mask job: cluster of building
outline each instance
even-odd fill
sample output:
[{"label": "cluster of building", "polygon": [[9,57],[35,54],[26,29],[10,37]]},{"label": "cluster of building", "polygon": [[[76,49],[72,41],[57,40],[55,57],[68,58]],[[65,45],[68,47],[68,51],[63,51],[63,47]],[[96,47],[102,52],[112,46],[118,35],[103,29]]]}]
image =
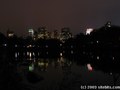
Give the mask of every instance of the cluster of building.
[{"label": "cluster of building", "polygon": [[[73,37],[72,33],[70,32],[70,28],[66,27],[61,29],[61,30],[60,34],[57,30],[52,31],[54,32],[50,32],[45,28],[47,27],[41,27],[37,29],[39,30],[35,31],[34,29],[30,28],[28,30],[28,36],[32,38],[33,40],[42,39],[58,39],[62,41],[66,40]],[[13,32],[9,30],[7,32],[7,37],[13,37],[15,35],[14,32]]]}]

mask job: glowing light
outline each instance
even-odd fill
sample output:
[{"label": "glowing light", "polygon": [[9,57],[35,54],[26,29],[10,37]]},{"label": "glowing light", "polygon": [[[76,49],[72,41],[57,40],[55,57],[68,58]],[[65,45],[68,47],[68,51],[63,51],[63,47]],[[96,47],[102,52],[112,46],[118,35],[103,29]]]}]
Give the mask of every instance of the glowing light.
[{"label": "glowing light", "polygon": [[38,66],[44,66],[44,62],[38,62]]},{"label": "glowing light", "polygon": [[9,32],[8,37],[13,37],[14,35],[14,33],[10,33]]},{"label": "glowing light", "polygon": [[63,55],[61,52],[60,54],[61,58]]},{"label": "glowing light", "polygon": [[33,56],[35,56],[35,53],[33,51]]},{"label": "glowing light", "polygon": [[112,57],[113,60],[116,58]]},{"label": "glowing light", "polygon": [[99,41],[95,41],[98,43],[99,43]]},{"label": "glowing light", "polygon": [[15,53],[15,57],[16,59],[18,55],[16,54],[18,53]]},{"label": "glowing light", "polygon": [[88,35],[94,30],[92,28],[88,28],[86,31],[86,35]]},{"label": "glowing light", "polygon": [[87,64],[87,67],[89,71],[92,71],[93,69],[91,65],[92,64]]},{"label": "glowing light", "polygon": [[30,51],[29,56],[32,57],[32,53]]},{"label": "glowing light", "polygon": [[15,47],[17,47],[17,44],[15,44]]},{"label": "glowing light", "polygon": [[7,45],[8,44],[4,44],[2,45],[6,47]]},{"label": "glowing light", "polygon": [[32,47],[32,45],[29,45],[29,47]]},{"label": "glowing light", "polygon": [[71,55],[72,54],[75,52],[71,51]]},{"label": "glowing light", "polygon": [[109,74],[112,75],[112,72]]},{"label": "glowing light", "polygon": [[97,60],[101,59],[99,58],[101,57],[97,56]]},{"label": "glowing light", "polygon": [[18,55],[19,57],[19,53],[18,51]]},{"label": "glowing light", "polygon": [[27,56],[29,56],[29,52],[27,52]]},{"label": "glowing light", "polygon": [[59,45],[62,46],[62,44]]},{"label": "glowing light", "polygon": [[29,71],[33,71],[34,69],[34,64],[33,64],[29,66]]}]

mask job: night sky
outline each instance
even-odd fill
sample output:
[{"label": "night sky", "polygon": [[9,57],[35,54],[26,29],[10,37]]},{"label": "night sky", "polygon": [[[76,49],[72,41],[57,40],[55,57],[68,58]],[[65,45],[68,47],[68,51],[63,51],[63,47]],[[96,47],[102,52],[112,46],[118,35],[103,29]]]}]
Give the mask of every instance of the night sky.
[{"label": "night sky", "polygon": [[87,29],[86,28],[92,27],[93,28],[98,28],[105,24],[107,21],[111,21],[112,23],[116,25],[120,25],[120,0],[0,0],[0,32],[2,32],[5,34],[6,31],[8,27],[9,28],[14,31],[17,35],[26,35],[27,31],[28,28],[32,28],[36,30],[39,26],[46,26],[48,29],[48,31],[54,31],[52,30],[57,29],[60,31],[61,28],[64,27],[69,27],[71,28],[71,32],[74,34],[81,32],[83,32]]}]

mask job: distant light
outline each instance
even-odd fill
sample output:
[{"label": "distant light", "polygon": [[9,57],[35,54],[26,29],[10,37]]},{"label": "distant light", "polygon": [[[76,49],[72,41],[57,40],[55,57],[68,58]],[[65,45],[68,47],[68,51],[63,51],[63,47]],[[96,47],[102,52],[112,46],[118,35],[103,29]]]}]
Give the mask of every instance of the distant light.
[{"label": "distant light", "polygon": [[112,57],[113,60],[116,58]]},{"label": "distant light", "polygon": [[18,55],[19,57],[19,53],[18,51]]},{"label": "distant light", "polygon": [[34,69],[34,64],[33,64],[29,66],[29,71],[33,71]]},{"label": "distant light", "polygon": [[35,56],[35,53],[33,51],[33,56]]},{"label": "distant light", "polygon": [[27,56],[29,56],[29,52],[27,52]]},{"label": "distant light", "polygon": [[4,44],[2,45],[6,47],[7,45],[8,44]]},{"label": "distant light", "polygon": [[71,55],[72,54],[75,52],[71,51]]},{"label": "distant light", "polygon": [[14,35],[14,33],[10,33],[9,32],[8,37],[13,37]]},{"label": "distant light", "polygon": [[38,66],[44,66],[44,62],[38,62]]},{"label": "distant light", "polygon": [[32,47],[32,45],[29,45],[29,47]]},{"label": "distant light", "polygon": [[97,60],[101,59],[99,58],[101,57],[97,56]]},{"label": "distant light", "polygon": [[30,51],[29,56],[32,57],[32,53]]},{"label": "distant light", "polygon": [[86,31],[86,35],[88,35],[94,30],[92,28],[88,28]]},{"label": "distant light", "polygon": [[109,74],[112,75],[112,73]]},{"label": "distant light", "polygon": [[62,46],[62,44],[59,45]]},{"label": "distant light", "polygon": [[15,47],[17,47],[17,44],[15,44]]},{"label": "distant light", "polygon": [[60,54],[61,58],[63,55],[61,52]]},{"label": "distant light", "polygon": [[99,41],[95,41],[98,43],[99,43]]},{"label": "distant light", "polygon": [[18,54],[17,56],[17,51],[15,54],[15,58],[17,58]]},{"label": "distant light", "polygon": [[92,64],[87,64],[87,67],[89,71],[92,71],[93,69],[91,65]]}]

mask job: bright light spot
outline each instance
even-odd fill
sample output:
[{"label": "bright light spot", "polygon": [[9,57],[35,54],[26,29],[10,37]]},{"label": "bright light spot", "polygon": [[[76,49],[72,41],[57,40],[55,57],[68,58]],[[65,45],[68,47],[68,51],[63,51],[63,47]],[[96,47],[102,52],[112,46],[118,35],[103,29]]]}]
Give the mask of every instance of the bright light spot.
[{"label": "bright light spot", "polygon": [[71,51],[71,55],[72,54],[75,52]]},{"label": "bright light spot", "polygon": [[94,30],[92,28],[88,28],[86,31],[86,35],[88,35]]},{"label": "bright light spot", "polygon": [[98,43],[99,43],[99,41],[95,41]]},{"label": "bright light spot", "polygon": [[15,57],[16,59],[18,55],[16,54],[18,53],[15,53]]},{"label": "bright light spot", "polygon": [[92,64],[87,64],[87,67],[89,71],[92,71],[93,69],[91,65]]},{"label": "bright light spot", "polygon": [[62,46],[62,44],[59,45]]},{"label": "bright light spot", "polygon": [[99,58],[101,57],[97,56],[97,60],[101,59]]},{"label": "bright light spot", "polygon": [[17,47],[17,44],[15,44],[15,47]]},{"label": "bright light spot", "polygon": [[112,57],[113,60],[116,58]]},{"label": "bright light spot", "polygon": [[35,56],[35,53],[33,51],[33,56]]},{"label": "bright light spot", "polygon": [[8,44],[4,44],[2,45],[6,47],[7,45]]},{"label": "bright light spot", "polygon": [[60,54],[61,58],[63,55],[61,52]]},{"label": "bright light spot", "polygon": [[14,33],[10,33],[9,32],[8,37],[13,37],[14,35]]},{"label": "bright light spot", "polygon": [[29,47],[32,47],[32,45],[29,45]]},{"label": "bright light spot", "polygon": [[38,62],[38,66],[44,66],[44,62]]},{"label": "bright light spot", "polygon": [[34,69],[34,64],[33,64],[29,66],[29,71],[33,71]]},{"label": "bright light spot", "polygon": [[32,57],[32,53],[30,51],[29,56]]},{"label": "bright light spot", "polygon": [[112,73],[109,74],[112,75]]},{"label": "bright light spot", "polygon": [[18,55],[19,57],[19,53],[18,51]]},{"label": "bright light spot", "polygon": [[27,56],[29,56],[29,52],[27,52]]}]

